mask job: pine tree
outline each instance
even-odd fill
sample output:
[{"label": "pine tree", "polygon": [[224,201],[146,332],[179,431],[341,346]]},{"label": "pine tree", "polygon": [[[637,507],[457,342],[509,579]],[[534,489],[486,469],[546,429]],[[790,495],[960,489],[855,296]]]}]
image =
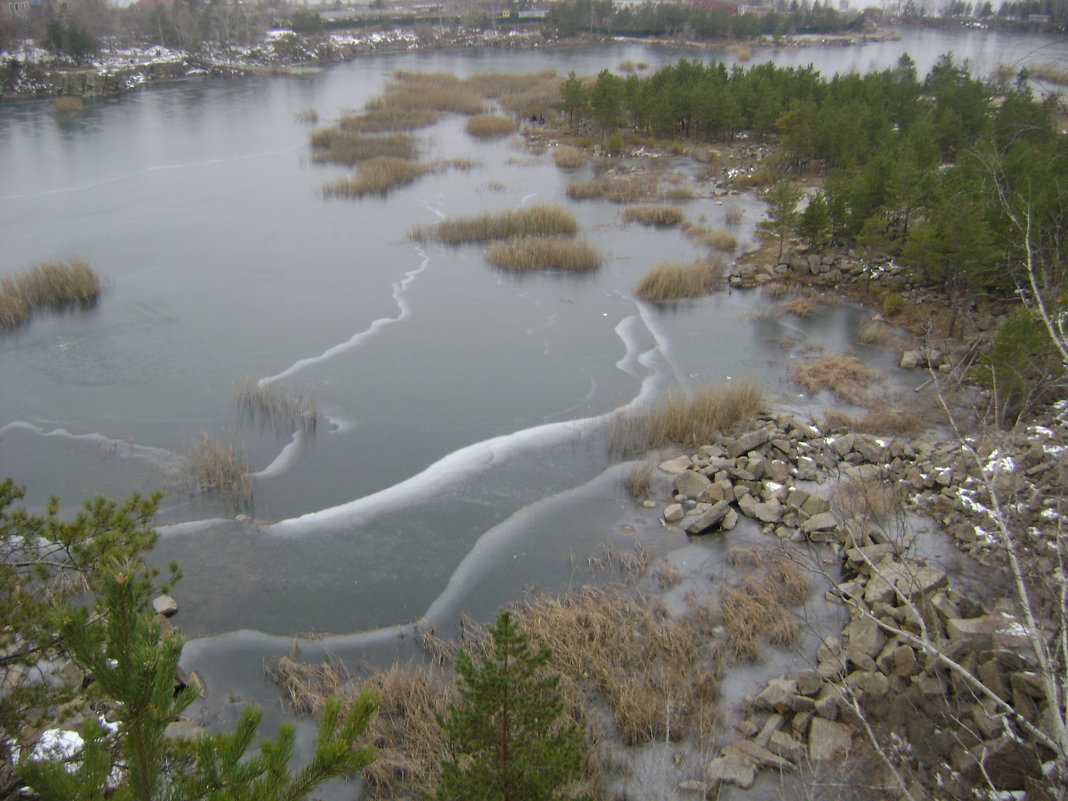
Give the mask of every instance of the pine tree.
[{"label": "pine tree", "polygon": [[556,689],[560,678],[544,671],[552,653],[546,647],[533,651],[509,611],[501,611],[489,632],[492,638],[492,651],[477,666],[466,652],[458,653],[456,665],[461,702],[451,708],[449,719],[443,722],[455,758],[443,764],[443,777],[437,792],[437,801],[544,801],[559,797],[565,786],[581,776],[582,733],[577,725],[562,725],[559,720],[564,705]]}]

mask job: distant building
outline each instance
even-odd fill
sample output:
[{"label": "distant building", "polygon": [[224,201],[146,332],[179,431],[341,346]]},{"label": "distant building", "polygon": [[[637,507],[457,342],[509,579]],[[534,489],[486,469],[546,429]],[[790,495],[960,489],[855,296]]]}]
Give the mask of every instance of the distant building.
[{"label": "distant building", "polygon": [[737,3],[727,2],[724,0],[689,0],[684,4],[697,10],[706,11],[715,11],[719,10],[726,11],[731,14],[738,13],[740,7]]},{"label": "distant building", "polygon": [[773,7],[769,5],[757,4],[743,4],[738,6],[738,14],[749,14],[758,17],[763,17],[773,12]]},{"label": "distant building", "polygon": [[1028,17],[1028,22],[1033,23],[1044,24],[1048,24],[1051,20],[1051,16],[1047,14],[1030,14]]}]

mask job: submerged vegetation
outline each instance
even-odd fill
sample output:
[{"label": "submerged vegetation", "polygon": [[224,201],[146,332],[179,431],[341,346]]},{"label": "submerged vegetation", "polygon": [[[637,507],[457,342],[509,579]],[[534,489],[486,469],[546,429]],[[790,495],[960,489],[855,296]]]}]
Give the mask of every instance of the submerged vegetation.
[{"label": "submerged vegetation", "polygon": [[519,236],[492,245],[486,252],[487,259],[498,268],[513,271],[524,271],[540,269],[556,269],[580,272],[592,271],[601,265],[601,256],[589,243],[564,236]]},{"label": "submerged vegetation", "polygon": [[27,322],[35,310],[47,308],[57,308],[92,305],[103,289],[99,276],[82,260],[74,259],[68,262],[51,262],[38,264],[24,272],[0,279],[0,330],[15,328]]},{"label": "submerged vegetation", "polygon": [[550,205],[539,205],[498,213],[487,213],[467,218],[447,219],[428,226],[419,226],[411,231],[410,238],[419,241],[435,241],[454,245],[472,242],[480,242],[524,236],[570,235],[578,231],[577,220],[571,212],[560,206]]}]

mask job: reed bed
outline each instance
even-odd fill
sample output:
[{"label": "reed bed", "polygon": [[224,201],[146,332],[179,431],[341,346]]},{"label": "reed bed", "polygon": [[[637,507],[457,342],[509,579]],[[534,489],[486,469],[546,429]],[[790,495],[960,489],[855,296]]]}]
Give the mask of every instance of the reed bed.
[{"label": "reed bed", "polygon": [[653,485],[654,465],[652,460],[646,459],[633,464],[624,478],[624,487],[633,498],[640,500],[648,498],[652,490]]},{"label": "reed bed", "polygon": [[723,263],[717,259],[703,259],[688,265],[684,265],[671,262],[663,262],[655,266],[641,278],[635,289],[635,294],[642,299],[654,302],[664,302],[682,299],[699,297],[708,294],[722,285]]},{"label": "reed bed", "polygon": [[741,426],[751,424],[765,403],[765,392],[754,383],[747,381],[739,381],[719,387],[701,386],[691,395],[674,393],[651,409],[635,415],[620,415],[614,418],[608,430],[608,444],[611,450],[625,454],[643,453],[675,444],[686,447],[703,445]]},{"label": "reed bed", "polygon": [[680,184],[669,185],[663,192],[664,199],[672,201],[686,201],[694,199],[696,195],[693,189],[687,184]]},{"label": "reed bed", "polygon": [[1064,86],[1068,86],[1068,70],[1061,64],[1050,62],[1037,62],[1028,64],[1027,69],[1032,79],[1036,78],[1048,82]]},{"label": "reed bed", "polygon": [[541,269],[556,269],[580,272],[592,271],[600,267],[602,259],[599,253],[588,242],[564,236],[521,236],[493,244],[486,252],[487,259],[498,268],[513,271],[525,271]]},{"label": "reed bed", "polygon": [[338,125],[345,130],[360,133],[374,133],[412,131],[429,126],[437,122],[440,116],[438,112],[432,109],[419,107],[407,107],[390,105],[371,108],[360,114],[342,117]]},{"label": "reed bed", "polygon": [[469,118],[465,127],[466,133],[474,137],[486,139],[499,138],[511,135],[516,132],[516,124],[512,118],[498,114],[478,114]]},{"label": "reed bed", "polygon": [[780,600],[776,593],[782,590],[768,578],[763,580],[748,575],[736,584],[724,588],[719,599],[724,631],[724,652],[730,659],[740,661],[754,661],[760,658],[768,645],[787,647],[794,645],[800,633],[800,625],[796,617]]},{"label": "reed bed", "polygon": [[634,206],[626,208],[623,213],[624,222],[636,222],[647,226],[660,227],[672,227],[682,224],[685,219],[683,212],[676,207],[665,205],[654,205],[650,206]]},{"label": "reed bed", "polygon": [[566,145],[562,145],[555,148],[553,152],[553,159],[556,166],[565,169],[576,169],[585,166],[589,160],[589,155],[585,150],[572,146]]},{"label": "reed bed", "polygon": [[412,160],[417,159],[418,151],[415,138],[409,134],[400,132],[382,135],[374,135],[362,134],[345,129],[340,126],[334,126],[313,132],[310,138],[310,142],[313,149],[312,160],[317,163],[333,163],[351,166],[373,158],[384,157]]},{"label": "reed bed", "polygon": [[617,70],[624,73],[631,73],[637,70],[637,64],[632,60],[626,59],[617,66]]},{"label": "reed bed", "polygon": [[732,252],[738,247],[738,241],[736,237],[726,230],[690,224],[683,227],[684,233],[692,240],[704,246],[726,253]]},{"label": "reed bed", "polygon": [[189,439],[186,444],[186,463],[184,469],[186,483],[195,491],[216,493],[227,499],[238,509],[251,506],[253,493],[250,464],[246,452],[227,437],[217,436],[202,430],[200,437]]},{"label": "reed bed", "polygon": [[313,432],[317,424],[318,416],[314,401],[310,396],[298,391],[269,384],[265,385],[247,377],[235,390],[235,402],[242,418],[251,422],[271,426],[280,431],[302,430],[306,432]]},{"label": "reed bed", "polygon": [[733,54],[738,61],[749,61],[752,57],[752,50],[749,45],[739,44],[730,46],[727,49],[728,53]]},{"label": "reed bed", "polygon": [[451,74],[398,71],[394,76],[394,80],[387,84],[385,92],[367,104],[368,110],[390,107],[399,108],[423,108],[441,112],[448,112],[470,115],[481,113],[485,107],[483,96],[468,82]]},{"label": "reed bed", "polygon": [[12,329],[27,322],[35,310],[43,308],[60,308],[74,306],[90,306],[96,301],[102,290],[101,278],[82,260],[74,259],[68,262],[56,262],[40,263],[23,272],[0,279],[0,329]]},{"label": "reed bed", "polygon": [[641,175],[637,176],[603,176],[587,181],[573,183],[568,187],[567,194],[571,199],[605,199],[619,204],[646,202],[658,199],[660,192],[659,178],[652,175]]},{"label": "reed bed", "polygon": [[738,205],[732,203],[726,207],[725,214],[725,221],[727,225],[733,227],[739,225],[743,219],[744,213],[743,209]]},{"label": "reed bed", "polygon": [[484,98],[496,100],[502,109],[512,114],[528,118],[533,116],[540,117],[550,114],[558,105],[560,96],[560,78],[555,71],[544,71],[537,73],[519,74],[497,73],[488,73],[471,76],[465,80],[467,85]]},{"label": "reed bed", "polygon": [[862,406],[869,405],[872,401],[868,391],[872,385],[885,383],[888,379],[884,374],[866,365],[854,356],[838,353],[823,356],[797,364],[792,371],[794,379],[809,393],[813,394],[823,390],[828,390],[837,398],[847,403]]},{"label": "reed bed", "polygon": [[387,156],[378,156],[359,163],[355,176],[327,183],[322,187],[323,195],[341,197],[357,197],[369,194],[384,194],[392,189],[412,182],[421,176],[436,169],[433,167],[404,159]]},{"label": "reed bed", "polygon": [[419,226],[408,235],[416,241],[436,241],[453,245],[472,242],[480,242],[524,236],[548,236],[574,234],[578,229],[577,220],[573,214],[561,206],[551,205],[539,205],[498,213],[489,213],[467,218],[447,219],[429,226]]},{"label": "reed bed", "polygon": [[54,99],[53,104],[56,111],[66,113],[79,113],[84,111],[85,105],[82,98],[75,96],[61,96]]}]

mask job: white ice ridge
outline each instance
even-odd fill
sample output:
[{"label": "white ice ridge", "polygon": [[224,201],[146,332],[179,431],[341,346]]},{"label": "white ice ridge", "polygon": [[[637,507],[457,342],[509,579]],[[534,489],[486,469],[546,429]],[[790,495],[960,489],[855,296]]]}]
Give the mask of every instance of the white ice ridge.
[{"label": "white ice ridge", "polygon": [[306,432],[302,429],[295,431],[289,443],[284,446],[276,458],[265,469],[251,473],[254,478],[269,478],[281,474],[297,459],[300,450],[306,441]]},{"label": "white ice ridge", "polygon": [[651,312],[651,305],[643,302],[636,302],[637,308],[646,327],[652,335],[662,356],[669,366],[674,377],[680,386],[687,390],[691,388],[692,381],[678,365],[672,357],[668,337],[666,336]]},{"label": "white ice ridge", "polygon": [[635,361],[648,368],[637,395],[624,406],[596,416],[535,426],[472,444],[446,455],[419,473],[397,484],[350,502],[285,520],[263,528],[264,533],[280,536],[296,536],[332,526],[350,526],[356,523],[366,523],[375,517],[417,499],[424,497],[461,478],[475,473],[529,449],[560,443],[592,431],[618,414],[632,411],[646,404],[656,393],[661,377],[650,365],[659,348],[653,348],[636,357],[629,352],[636,347],[636,337],[626,335],[628,327],[621,323],[616,329],[624,339],[628,352],[618,364],[629,366]]},{"label": "white ice ridge", "polygon": [[41,436],[62,438],[97,443],[110,453],[125,458],[139,458],[158,465],[165,464],[175,457],[170,451],[164,449],[138,445],[97,433],[75,434],[61,427],[46,430],[37,424],[19,420],[11,422],[0,428],[0,437],[10,430],[25,430]]},{"label": "white ice ridge", "polygon": [[405,274],[403,279],[393,284],[393,298],[398,308],[398,316],[390,318],[378,318],[365,330],[354,334],[345,342],[332,346],[319,355],[301,359],[280,373],[260,379],[257,386],[262,387],[274,382],[287,378],[309,366],[323,362],[359,346],[371,338],[386,326],[402,321],[409,316],[411,312],[404,295],[419,274],[424,271],[430,260],[429,255],[419,246],[413,247],[422,259],[419,266]]},{"label": "white ice ridge", "polygon": [[516,538],[526,532],[545,506],[551,506],[596,486],[610,482],[618,483],[620,476],[630,465],[623,464],[612,466],[587,483],[538,500],[524,507],[508,518],[482,535],[453,572],[445,588],[426,610],[421,623],[427,622],[435,626],[443,626],[458,611],[460,600],[469,592],[474,581],[486,572],[487,567],[506,554]]}]

